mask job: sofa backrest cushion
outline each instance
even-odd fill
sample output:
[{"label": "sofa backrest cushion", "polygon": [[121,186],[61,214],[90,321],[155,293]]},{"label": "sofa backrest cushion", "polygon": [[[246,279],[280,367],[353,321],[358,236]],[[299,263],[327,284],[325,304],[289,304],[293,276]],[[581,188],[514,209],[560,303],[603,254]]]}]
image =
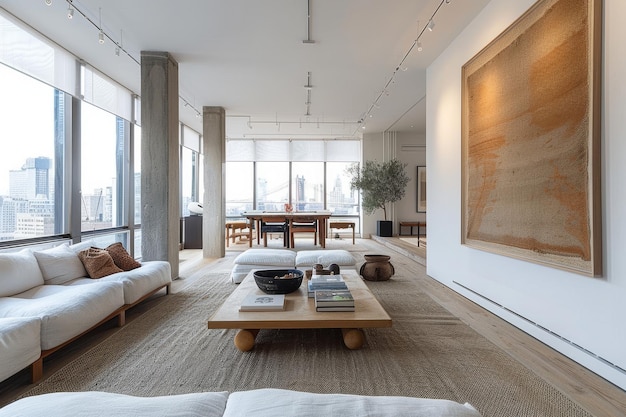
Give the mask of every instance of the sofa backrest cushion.
[{"label": "sofa backrest cushion", "polygon": [[20,251],[12,253],[4,253],[0,254],[0,297],[12,296],[44,284],[44,280],[36,259],[30,249],[24,249]]},{"label": "sofa backrest cushion", "polygon": [[86,277],[87,273],[82,263],[75,252],[69,248],[68,244],[63,244],[49,249],[33,252],[36,258],[42,273],[45,283],[55,285],[61,285],[74,279]]}]

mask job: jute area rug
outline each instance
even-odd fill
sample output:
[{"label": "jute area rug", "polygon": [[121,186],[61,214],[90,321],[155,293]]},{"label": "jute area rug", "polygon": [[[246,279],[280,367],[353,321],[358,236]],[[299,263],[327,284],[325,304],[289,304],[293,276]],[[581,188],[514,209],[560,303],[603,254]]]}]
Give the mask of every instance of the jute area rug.
[{"label": "jute area rug", "polygon": [[416,274],[401,261],[394,263],[396,274],[389,282],[366,282],[393,318],[393,328],[366,330],[366,344],[361,350],[351,351],[343,346],[340,330],[262,330],[257,337],[257,344],[251,352],[242,353],[233,346],[234,330],[207,330],[207,319],[234,288],[225,273],[208,273],[179,292],[162,298],[149,310],[27,392],[25,396],[51,392],[96,390],[143,396],[151,396],[206,391],[236,391],[267,387],[326,393],[344,393],[442,398],[471,403],[486,417],[591,416],[577,405],[452,315],[420,290],[419,281],[426,278],[424,272]]}]

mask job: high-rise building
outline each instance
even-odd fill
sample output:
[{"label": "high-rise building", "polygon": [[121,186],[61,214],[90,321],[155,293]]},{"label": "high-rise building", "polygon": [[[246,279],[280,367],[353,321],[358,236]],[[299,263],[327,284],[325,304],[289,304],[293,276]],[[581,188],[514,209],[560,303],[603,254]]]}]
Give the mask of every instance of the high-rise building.
[{"label": "high-rise building", "polygon": [[28,158],[23,166],[18,170],[9,170],[9,196],[16,199],[32,200],[38,198],[50,199],[50,177],[51,159],[47,157]]}]

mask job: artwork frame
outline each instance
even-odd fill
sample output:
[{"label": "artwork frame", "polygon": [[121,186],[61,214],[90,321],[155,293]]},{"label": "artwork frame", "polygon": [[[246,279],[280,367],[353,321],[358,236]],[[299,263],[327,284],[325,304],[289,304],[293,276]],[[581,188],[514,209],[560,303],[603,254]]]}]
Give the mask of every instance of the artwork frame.
[{"label": "artwork frame", "polygon": [[416,213],[426,213],[427,209],[426,178],[426,166],[417,166],[416,187]]},{"label": "artwork frame", "polygon": [[462,67],[462,244],[474,248],[590,276],[602,276],[601,163],[601,70],[602,0],[540,0]]}]

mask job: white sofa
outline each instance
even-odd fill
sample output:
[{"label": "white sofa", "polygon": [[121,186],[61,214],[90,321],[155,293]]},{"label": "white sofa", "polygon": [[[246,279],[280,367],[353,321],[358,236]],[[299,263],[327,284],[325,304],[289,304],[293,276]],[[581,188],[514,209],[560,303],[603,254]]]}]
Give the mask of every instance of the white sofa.
[{"label": "white sofa", "polygon": [[16,318],[0,318],[0,381],[4,380],[9,377],[35,362],[41,355],[41,337],[40,333],[41,325],[41,320],[36,317],[29,317],[25,318],[20,317]]},{"label": "white sofa", "polygon": [[[90,246],[90,242],[73,245],[63,244],[50,249],[34,252],[28,249],[10,253],[0,253],[0,319],[0,341],[4,341],[0,347],[0,382],[32,363],[32,380],[37,381],[42,375],[43,359],[95,327],[114,317],[118,316],[118,325],[124,325],[126,310],[162,288],[168,293],[171,282],[171,269],[169,263],[164,261],[145,262],[138,268],[120,272],[97,279],[90,279],[77,253]],[[33,347],[36,343],[39,354],[33,359]],[[38,335],[35,341],[33,331],[36,325]]]},{"label": "white sofa", "polygon": [[337,250],[327,249],[296,251],[285,249],[254,248],[244,251],[235,258],[233,268],[231,272],[231,281],[237,284],[241,283],[248,273],[253,270],[264,269],[292,269],[294,268],[303,270],[312,269],[314,264],[321,264],[326,268],[331,264],[336,264],[342,268],[355,269],[356,261],[354,257],[346,250]]},{"label": "white sofa", "polygon": [[207,392],[155,397],[138,397],[102,392],[75,392],[55,393],[23,398],[0,409],[0,417],[92,417],[96,416],[111,417],[124,417],[131,416],[142,417],[167,416],[206,417],[279,417],[285,416],[314,417],[326,416],[359,417],[372,416],[387,417],[480,417],[479,413],[469,404],[462,404],[448,400],[415,398],[395,396],[365,396],[341,394],[319,394],[278,389],[258,389],[231,393],[225,392]]}]

